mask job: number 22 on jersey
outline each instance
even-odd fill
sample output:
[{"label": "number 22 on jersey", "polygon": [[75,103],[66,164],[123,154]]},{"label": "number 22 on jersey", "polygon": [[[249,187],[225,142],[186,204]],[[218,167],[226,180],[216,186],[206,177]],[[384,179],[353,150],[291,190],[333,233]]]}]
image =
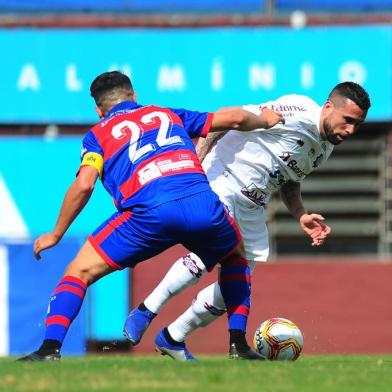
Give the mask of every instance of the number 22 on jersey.
[{"label": "number 22 on jersey", "polygon": [[[141,117],[140,124],[129,120],[125,120],[116,125],[112,129],[112,136],[117,139],[120,139],[126,136],[127,130],[131,135],[129,145],[129,160],[133,163],[146,154],[157,149],[157,146],[163,147],[179,143],[184,144],[184,143],[180,136],[169,136],[173,124],[168,114],[160,111],[154,111]],[[154,123],[159,122],[159,128],[155,142],[142,145],[143,133],[143,124],[148,125],[155,124]]]}]

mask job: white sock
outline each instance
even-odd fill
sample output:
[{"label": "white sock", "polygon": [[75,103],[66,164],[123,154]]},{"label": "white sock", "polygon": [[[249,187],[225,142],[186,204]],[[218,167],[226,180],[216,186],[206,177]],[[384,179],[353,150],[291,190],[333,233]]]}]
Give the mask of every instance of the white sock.
[{"label": "white sock", "polygon": [[159,284],[153,291],[144,301],[145,306],[152,312],[158,314],[166,302],[172,297],[178,294],[188,287],[189,287],[197,283],[206,270],[206,268],[199,257],[193,253],[189,253],[176,261]]},{"label": "white sock", "polygon": [[[189,334],[198,328],[207,326],[220,316],[226,313],[226,309],[223,297],[221,293],[219,284],[215,282],[198,293],[196,298],[190,307],[172,323],[168,327],[168,331],[173,339],[179,342],[184,342]],[[251,271],[252,273],[257,263],[253,260],[248,262]]]},{"label": "white sock", "polygon": [[197,328],[207,326],[227,311],[220,290],[219,284],[215,282],[198,293],[196,298],[191,306],[171,324],[168,326],[168,330],[173,339],[180,342],[185,341],[186,337]]}]

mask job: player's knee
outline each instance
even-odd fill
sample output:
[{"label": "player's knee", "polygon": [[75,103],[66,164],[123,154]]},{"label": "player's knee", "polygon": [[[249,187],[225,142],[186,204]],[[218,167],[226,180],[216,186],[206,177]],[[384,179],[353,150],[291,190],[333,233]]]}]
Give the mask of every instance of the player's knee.
[{"label": "player's knee", "polygon": [[76,277],[81,280],[88,285],[90,285],[96,281],[100,278],[108,273],[108,271],[103,271],[101,267],[90,263],[86,263],[77,258],[71,262],[67,267],[64,275],[68,276],[72,276]]},{"label": "player's knee", "polygon": [[206,301],[206,302],[199,301],[197,297],[192,304],[192,309],[197,319],[197,325],[200,327],[205,327],[211,323],[226,312],[226,308],[219,308],[215,306],[210,302]]},{"label": "player's knee", "polygon": [[218,317],[224,314],[226,310],[223,298],[218,284],[214,283],[204,289],[200,292],[198,294],[192,305],[193,312],[196,314],[199,319],[199,325],[204,326],[208,325]]}]

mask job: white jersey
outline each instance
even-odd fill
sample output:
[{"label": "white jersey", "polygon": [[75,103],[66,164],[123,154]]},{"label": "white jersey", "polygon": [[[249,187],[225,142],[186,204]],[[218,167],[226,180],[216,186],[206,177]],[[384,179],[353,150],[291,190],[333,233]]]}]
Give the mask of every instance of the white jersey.
[{"label": "white jersey", "polygon": [[300,182],[310,173],[329,157],[333,149],[333,145],[329,142],[321,139],[319,127],[321,108],[318,104],[308,97],[300,95],[285,95],[276,100],[257,105],[247,105],[242,108],[259,115],[263,107],[267,107],[282,114],[285,119],[285,124],[278,124],[269,129],[261,129],[248,132],[230,131],[221,138],[204,160],[203,165],[208,177],[209,168],[215,165],[223,167],[231,178],[237,183],[239,192],[253,203],[259,206],[264,206],[269,200],[273,192],[277,190],[285,183],[290,180]]}]

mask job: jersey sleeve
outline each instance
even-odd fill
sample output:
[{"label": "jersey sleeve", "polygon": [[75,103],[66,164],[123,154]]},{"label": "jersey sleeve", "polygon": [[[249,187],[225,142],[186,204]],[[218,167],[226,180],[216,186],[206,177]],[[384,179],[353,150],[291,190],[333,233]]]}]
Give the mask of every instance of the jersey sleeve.
[{"label": "jersey sleeve", "polygon": [[87,165],[96,168],[98,172],[100,177],[102,177],[103,169],[103,151],[91,129],[85,136],[82,143],[81,158],[81,163],[79,168],[78,175],[80,168]]},{"label": "jersey sleeve", "polygon": [[191,138],[202,137],[206,137],[211,127],[213,117],[213,113],[191,111],[183,109],[170,109],[180,117],[184,125],[184,128]]},{"label": "jersey sleeve", "polygon": [[264,104],[257,105],[251,104],[246,105],[242,106],[242,110],[243,109],[256,115],[259,115],[261,112],[261,108],[262,108]]},{"label": "jersey sleeve", "polygon": [[259,115],[264,108],[270,109],[280,113],[284,116],[286,122],[285,126],[278,124],[271,128],[276,130],[278,129],[294,127],[292,129],[297,129],[298,124],[302,124],[314,125],[314,121],[315,113],[318,113],[319,107],[316,102],[306,96],[293,94],[289,94],[280,97],[274,100],[269,101],[254,105],[244,105],[242,108],[255,114]]}]

